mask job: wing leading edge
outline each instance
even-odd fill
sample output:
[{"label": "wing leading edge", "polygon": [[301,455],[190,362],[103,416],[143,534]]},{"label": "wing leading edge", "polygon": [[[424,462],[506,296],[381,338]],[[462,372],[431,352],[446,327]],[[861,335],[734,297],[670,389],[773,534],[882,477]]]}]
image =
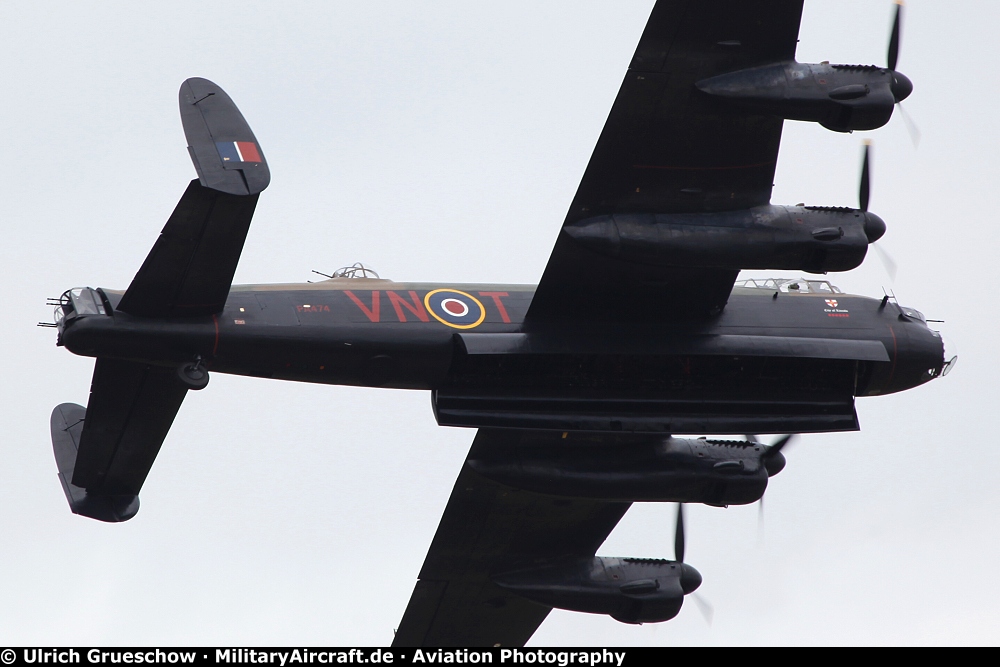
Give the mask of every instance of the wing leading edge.
[{"label": "wing leading edge", "polygon": [[679,214],[733,211],[769,203],[783,123],[781,118],[733,109],[700,92],[694,84],[711,76],[794,59],[803,0],[659,0],[654,8],[561,231],[529,311],[528,319],[652,320],[717,311],[724,306],[739,271],[642,265],[599,254],[582,246],[567,234],[566,227],[599,217],[628,214]]}]

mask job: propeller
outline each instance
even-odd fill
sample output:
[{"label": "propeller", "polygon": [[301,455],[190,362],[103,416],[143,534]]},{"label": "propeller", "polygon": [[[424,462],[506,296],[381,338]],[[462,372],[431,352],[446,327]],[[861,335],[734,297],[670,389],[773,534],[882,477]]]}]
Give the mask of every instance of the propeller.
[{"label": "propeller", "polygon": [[896,71],[899,55],[901,36],[901,28],[904,0],[896,0],[896,10],[887,55],[887,67],[892,72],[893,78],[891,90],[915,148],[919,146],[921,135],[920,131],[912,119],[902,106],[902,101],[909,97],[913,90],[912,82],[908,78]]},{"label": "propeller", "polygon": [[678,503],[674,545],[675,555],[675,560],[680,563],[684,562],[685,543],[684,516],[683,503]]},{"label": "propeller", "polygon": [[897,274],[898,266],[889,253],[876,243],[872,246],[876,251],[883,266],[890,279],[890,283],[894,283]]},{"label": "propeller", "polygon": [[899,51],[903,0],[896,0],[896,8],[895,17],[888,50],[888,69],[895,71],[897,66]]},{"label": "propeller", "polygon": [[[761,463],[768,472],[769,477],[776,475],[785,467],[786,462],[781,450],[796,438],[798,434],[788,434],[781,437],[769,446],[765,446],[760,458]],[[744,435],[745,439],[749,442],[756,445],[763,445],[757,435]]]},{"label": "propeller", "polygon": [[869,139],[864,142],[864,155],[859,190],[859,204],[862,211],[867,213],[869,209],[871,184],[870,183],[870,171],[871,167],[870,162],[870,151],[872,143]]},{"label": "propeller", "polygon": [[785,457],[781,454],[781,450],[796,438],[796,434],[788,434],[783,436],[776,441],[765,450],[761,457],[761,461],[770,476],[778,474],[785,466]]},{"label": "propeller", "polygon": [[900,101],[897,106],[909,134],[912,142],[915,148],[918,148],[920,143],[922,134],[915,122]]},{"label": "propeller", "polygon": [[[786,464],[786,459],[780,452],[799,435],[796,434],[788,434],[781,437],[769,446],[766,446],[760,457],[761,464],[767,471],[769,478],[775,475],[783,470]],[[762,531],[764,520],[764,497],[762,496],[758,502],[759,511],[758,514],[758,523],[759,531]],[[746,435],[745,437],[748,442],[761,445],[763,444],[756,435]]]},{"label": "propeller", "polygon": [[696,603],[701,614],[709,627],[711,628],[714,618],[714,607],[698,592],[691,594]]},{"label": "propeller", "polygon": [[880,217],[869,211],[869,207],[871,191],[871,150],[872,144],[871,140],[864,140],[864,155],[859,190],[859,206],[866,218],[864,228],[870,244],[874,247],[892,283],[895,281],[898,265],[891,257],[877,242],[884,234],[886,229],[885,223]]},{"label": "propeller", "polygon": [[690,595],[694,598],[699,610],[709,627],[711,627],[714,617],[714,608],[704,597],[694,591],[701,583],[701,576],[689,566],[684,565],[685,541],[684,516],[683,503],[678,503],[674,545],[675,553],[675,560],[682,565],[683,571],[681,583],[686,594],[691,591]]}]

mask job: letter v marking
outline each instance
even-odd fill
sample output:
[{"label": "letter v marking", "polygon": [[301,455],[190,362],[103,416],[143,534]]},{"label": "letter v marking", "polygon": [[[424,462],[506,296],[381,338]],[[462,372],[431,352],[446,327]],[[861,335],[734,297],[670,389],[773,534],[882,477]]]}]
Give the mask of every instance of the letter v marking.
[{"label": "letter v marking", "polygon": [[370,309],[363,304],[363,302],[350,291],[345,291],[345,294],[358,306],[371,322],[380,322],[380,291],[372,291],[372,305]]}]

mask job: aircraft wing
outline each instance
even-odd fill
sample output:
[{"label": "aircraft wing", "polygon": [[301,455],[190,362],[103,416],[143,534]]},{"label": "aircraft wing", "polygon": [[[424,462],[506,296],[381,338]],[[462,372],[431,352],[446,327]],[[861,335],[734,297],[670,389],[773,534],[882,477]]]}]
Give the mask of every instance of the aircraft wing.
[{"label": "aircraft wing", "polygon": [[[566,232],[567,227],[598,217],[625,214],[689,214],[745,209],[770,201],[783,120],[721,106],[695,88],[698,81],[729,72],[794,59],[803,0],[657,0],[532,302],[525,322],[587,320],[650,321],[717,312],[726,304],[738,271],[632,264],[582,247]],[[523,646],[551,609],[517,597],[496,586],[490,577],[523,564],[593,556],[627,510],[630,504],[552,497],[511,488],[483,477],[465,462],[394,640],[394,646]],[[485,451],[501,452],[532,431],[480,429],[468,458],[473,461]]]},{"label": "aircraft wing", "polygon": [[779,117],[758,115],[722,105],[696,89],[695,82],[720,74],[794,59],[802,10],[803,0],[659,0],[655,5],[609,117],[582,180],[528,313],[528,320],[651,320],[718,311],[725,305],[738,272],[733,270],[687,269],[629,263],[585,249],[566,233],[567,226],[601,216],[631,213],[667,214],[728,211],[767,204],[770,199],[783,122]]},{"label": "aircraft wing", "polygon": [[[552,609],[527,600],[495,586],[490,576],[523,564],[572,557],[592,557],[631,505],[627,503],[557,498],[519,490],[486,479],[465,463],[461,471],[421,571],[417,583],[393,641],[393,646],[523,646]],[[480,429],[470,451],[469,460],[485,455],[489,450],[506,449],[529,431]]]}]

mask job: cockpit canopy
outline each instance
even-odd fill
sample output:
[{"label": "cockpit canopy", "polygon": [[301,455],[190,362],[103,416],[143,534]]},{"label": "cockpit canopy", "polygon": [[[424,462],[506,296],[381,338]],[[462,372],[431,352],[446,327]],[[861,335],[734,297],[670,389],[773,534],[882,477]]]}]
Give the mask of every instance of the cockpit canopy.
[{"label": "cockpit canopy", "polygon": [[735,282],[735,287],[739,287],[751,289],[760,289],[775,292],[795,294],[842,294],[842,290],[825,280],[805,279],[748,279]]}]

